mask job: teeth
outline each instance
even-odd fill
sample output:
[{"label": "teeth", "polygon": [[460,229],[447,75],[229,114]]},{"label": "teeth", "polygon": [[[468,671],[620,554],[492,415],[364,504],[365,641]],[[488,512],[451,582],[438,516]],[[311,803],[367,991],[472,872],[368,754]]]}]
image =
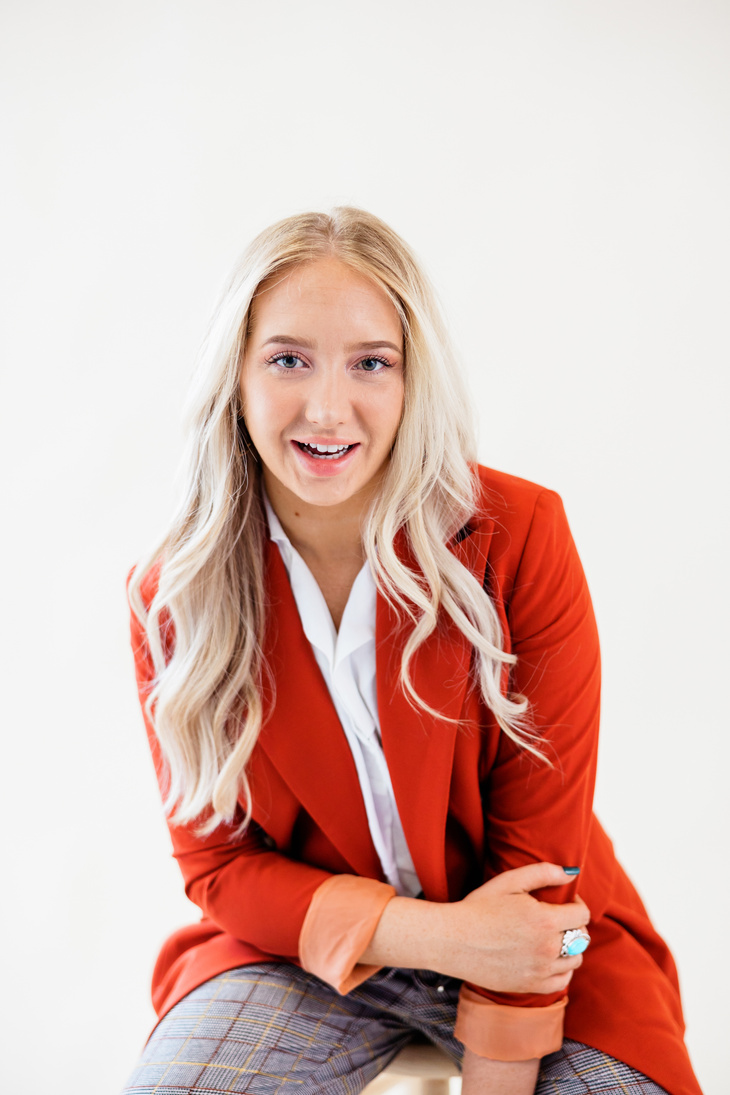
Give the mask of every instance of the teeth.
[{"label": "teeth", "polygon": [[348,444],[342,445],[324,445],[299,442],[300,446],[311,454],[323,459],[334,459],[347,452],[352,447]]}]

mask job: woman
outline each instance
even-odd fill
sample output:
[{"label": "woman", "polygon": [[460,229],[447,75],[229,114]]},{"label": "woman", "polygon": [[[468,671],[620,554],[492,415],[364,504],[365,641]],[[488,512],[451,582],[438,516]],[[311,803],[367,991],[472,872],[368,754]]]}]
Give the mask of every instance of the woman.
[{"label": "woman", "polygon": [[404,242],[378,219],[352,208],[284,219],[253,241],[225,292],[207,337],[193,396],[187,496],[164,542],[129,577],[133,640],[140,694],[177,860],[203,920],[174,934],[163,948],[152,980],[159,1021],[126,1091],[351,1092],[359,1091],[418,1030],[461,1062],[464,1092],[623,1091],[698,1095],[686,1050],[675,967],[592,812],[599,696],[598,645],[589,595],[558,496],[533,484],[477,466],[468,405],[428,283]]}]

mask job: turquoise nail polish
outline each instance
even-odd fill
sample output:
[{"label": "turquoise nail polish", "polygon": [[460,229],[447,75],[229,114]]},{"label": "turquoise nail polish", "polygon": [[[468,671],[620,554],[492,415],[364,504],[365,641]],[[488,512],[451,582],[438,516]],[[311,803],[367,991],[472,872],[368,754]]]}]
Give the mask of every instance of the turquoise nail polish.
[{"label": "turquoise nail polish", "polygon": [[569,875],[573,876],[577,876],[580,872],[580,867],[576,866],[568,866],[563,868],[564,872]]}]

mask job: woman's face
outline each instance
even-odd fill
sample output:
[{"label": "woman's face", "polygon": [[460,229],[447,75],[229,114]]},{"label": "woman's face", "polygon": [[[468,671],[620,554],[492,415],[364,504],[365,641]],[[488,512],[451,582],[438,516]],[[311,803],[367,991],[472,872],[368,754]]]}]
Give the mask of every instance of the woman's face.
[{"label": "woman's face", "polygon": [[327,257],[303,264],[262,286],[255,300],[252,325],[242,365],[240,386],[246,426],[263,465],[264,480],[270,496],[322,506],[356,503],[365,507],[373,496],[387,464],[401,418],[404,399],[404,353],[402,326],[396,309],[382,289],[335,258]]}]

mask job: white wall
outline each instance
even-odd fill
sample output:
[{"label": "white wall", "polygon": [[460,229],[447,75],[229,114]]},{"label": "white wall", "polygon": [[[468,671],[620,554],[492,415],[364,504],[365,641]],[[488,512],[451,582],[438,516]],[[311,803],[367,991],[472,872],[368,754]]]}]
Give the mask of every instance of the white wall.
[{"label": "white wall", "polygon": [[2,442],[4,471],[3,610],[5,948],[2,1001],[11,1029],[2,1082],[22,1095],[116,1095],[153,1021],[147,987],[158,945],[173,927],[195,918],[173,864],[133,687],[124,592],[125,573],[169,516],[180,442],[179,413],[193,359],[218,287],[237,253],[257,230],[291,212],[351,201],[384,217],[418,250],[439,288],[479,404],[483,461],[550,486],[562,493],[594,594],[605,657],[605,716],[597,810],[679,961],[691,1051],[707,1095],[726,1092],[727,856],[722,837],[726,791],[727,595],[721,414],[728,372],[730,8],[724,0],[589,0],[296,2],[7,0],[0,13],[4,232]]}]

